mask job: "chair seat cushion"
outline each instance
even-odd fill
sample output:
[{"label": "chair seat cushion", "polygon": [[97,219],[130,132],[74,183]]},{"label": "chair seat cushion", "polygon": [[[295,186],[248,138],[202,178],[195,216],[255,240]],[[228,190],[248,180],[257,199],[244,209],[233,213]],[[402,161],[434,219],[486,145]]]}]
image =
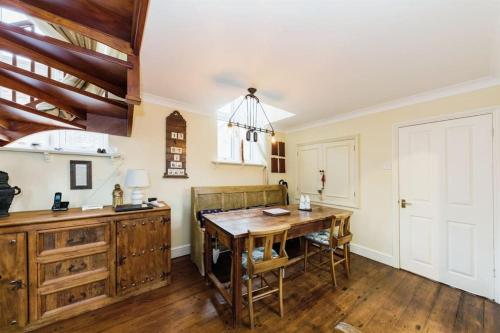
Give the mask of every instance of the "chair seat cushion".
[{"label": "chair seat cushion", "polygon": [[[326,230],[322,230],[317,232],[313,232],[306,235],[305,238],[310,241],[323,245],[329,246],[330,234],[330,230],[328,229]],[[338,238],[338,228],[336,228],[334,233],[334,237]]]},{"label": "chair seat cushion", "polygon": [[[263,260],[264,254],[264,247],[257,247],[253,249],[252,257],[254,262],[258,262]],[[248,256],[248,252],[244,251],[242,254],[242,265],[245,270],[247,269]],[[273,259],[279,257],[279,255],[273,248],[271,256]]]}]

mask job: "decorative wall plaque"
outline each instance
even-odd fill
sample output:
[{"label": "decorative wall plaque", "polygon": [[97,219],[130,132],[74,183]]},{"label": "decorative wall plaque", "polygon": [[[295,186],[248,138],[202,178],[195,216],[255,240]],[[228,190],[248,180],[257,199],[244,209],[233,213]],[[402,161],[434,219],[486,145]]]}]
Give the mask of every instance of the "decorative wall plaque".
[{"label": "decorative wall plaque", "polygon": [[186,166],[186,122],[182,116],[178,111],[174,111],[166,118],[166,171],[163,178],[188,178]]}]

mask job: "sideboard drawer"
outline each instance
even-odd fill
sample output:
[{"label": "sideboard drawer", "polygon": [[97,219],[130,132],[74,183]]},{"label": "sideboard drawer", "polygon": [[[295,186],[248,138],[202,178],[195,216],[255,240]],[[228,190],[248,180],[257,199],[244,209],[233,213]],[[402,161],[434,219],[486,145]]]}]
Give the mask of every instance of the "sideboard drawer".
[{"label": "sideboard drawer", "polygon": [[38,232],[38,254],[42,255],[55,252],[63,251],[71,251],[72,248],[79,246],[96,246],[109,244],[110,234],[110,227],[108,223],[102,223],[97,225],[81,226],[62,229],[46,230]]},{"label": "sideboard drawer", "polygon": [[109,296],[109,278],[73,287],[66,289],[40,295],[39,302],[39,312],[40,316],[49,316],[73,307],[86,306],[90,302],[99,300]]},{"label": "sideboard drawer", "polygon": [[39,286],[42,286],[47,283],[53,282],[59,279],[72,276],[76,278],[81,274],[88,273],[94,273],[100,271],[108,271],[108,252],[100,253],[48,263],[41,263],[39,270]]}]

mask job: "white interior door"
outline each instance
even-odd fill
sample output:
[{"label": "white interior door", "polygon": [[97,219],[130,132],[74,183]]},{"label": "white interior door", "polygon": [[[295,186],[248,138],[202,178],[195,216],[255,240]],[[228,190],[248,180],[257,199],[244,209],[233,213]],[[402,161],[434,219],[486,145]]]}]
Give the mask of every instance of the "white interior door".
[{"label": "white interior door", "polygon": [[493,259],[493,154],[492,115],[477,116],[406,127],[399,129],[399,166],[400,202],[404,199],[407,203],[404,209],[400,203],[400,246],[401,268],[415,273],[482,296],[493,298],[494,294]]}]

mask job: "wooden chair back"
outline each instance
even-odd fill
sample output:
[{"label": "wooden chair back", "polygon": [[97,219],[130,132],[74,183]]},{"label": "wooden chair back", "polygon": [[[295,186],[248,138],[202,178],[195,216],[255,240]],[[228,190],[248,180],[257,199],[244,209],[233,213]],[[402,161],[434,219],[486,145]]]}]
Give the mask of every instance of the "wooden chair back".
[{"label": "wooden chair back", "polygon": [[[253,274],[257,274],[275,269],[286,266],[288,262],[288,256],[285,249],[287,233],[290,228],[290,225],[284,225],[279,227],[270,229],[260,230],[248,230],[248,245],[247,247],[248,251],[247,270],[249,275]],[[264,250],[263,260],[254,262],[252,256],[253,250],[262,243]],[[273,244],[279,241],[280,243],[280,249],[277,257],[273,258],[272,254]]]},{"label": "wooden chair back", "polygon": [[[350,231],[350,216],[343,216],[336,219],[336,222],[331,224],[330,229],[330,246],[334,248],[341,245],[348,243],[352,240],[352,234]],[[334,232],[337,227],[338,229],[338,234],[336,237]]]}]

